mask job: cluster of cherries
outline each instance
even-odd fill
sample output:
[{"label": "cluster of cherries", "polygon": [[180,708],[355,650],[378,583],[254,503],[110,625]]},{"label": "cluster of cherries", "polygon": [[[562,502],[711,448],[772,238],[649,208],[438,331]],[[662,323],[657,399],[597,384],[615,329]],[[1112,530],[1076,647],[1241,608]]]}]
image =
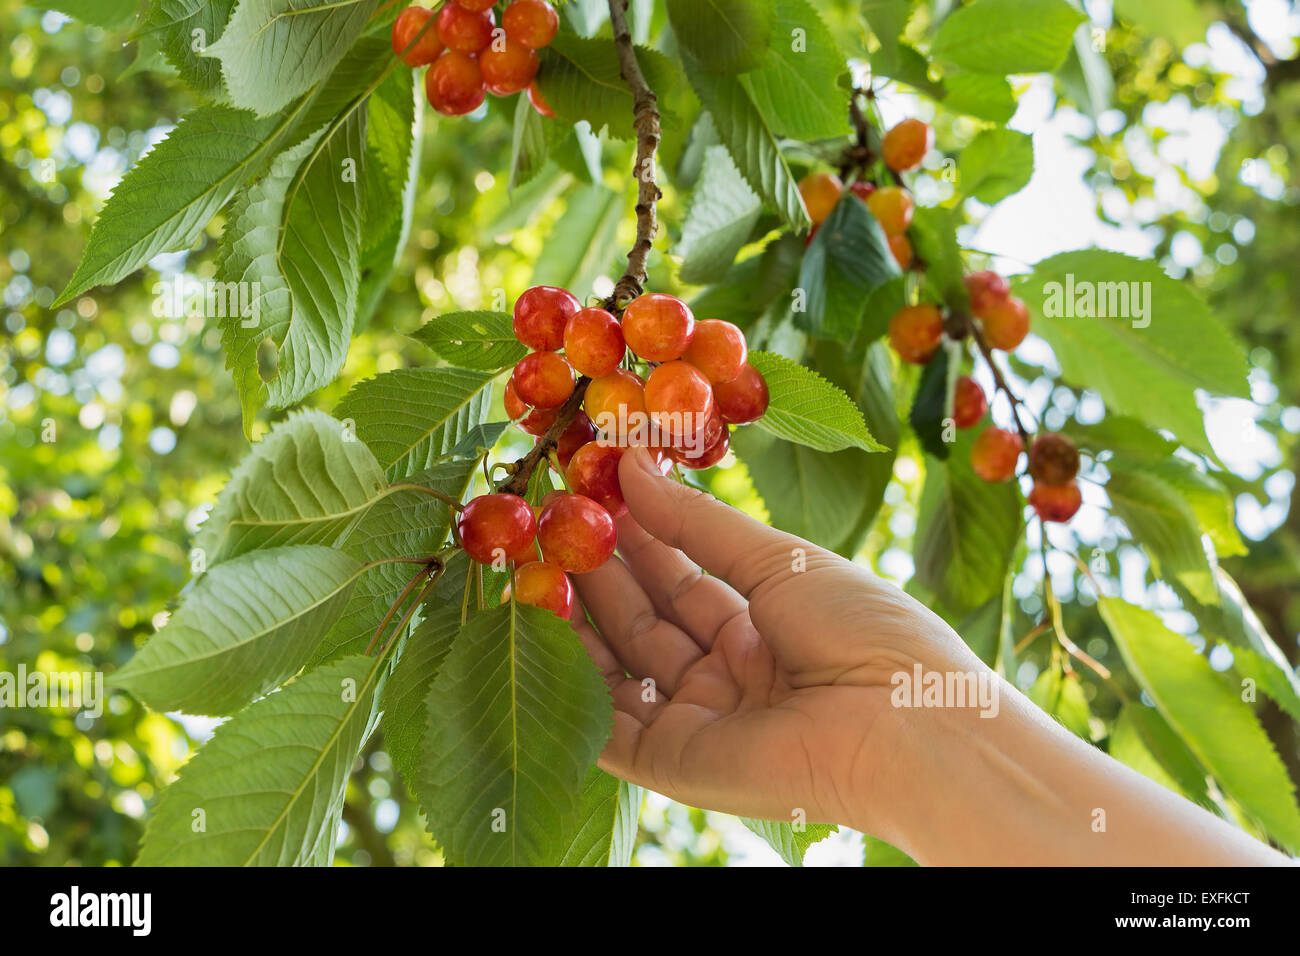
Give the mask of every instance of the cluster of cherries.
[{"label": "cluster of cherries", "polygon": [[444,115],[455,116],[470,113],[484,102],[487,92],[500,97],[526,90],[533,107],[544,116],[555,116],[538,92],[534,79],[539,68],[538,50],[552,43],[560,24],[556,10],[545,0],[511,0],[504,9],[499,29],[492,8],[496,0],[448,0],[437,14],[434,24],[428,25],[434,13],[425,7],[412,5],[403,10],[394,21],[391,37],[393,49],[409,67],[429,66],[425,78],[426,97],[433,108]]},{"label": "cluster of cherries", "polygon": [[[1037,436],[1029,449],[1029,471],[1035,482],[1028,501],[1044,521],[1068,521],[1082,504],[1076,477],[1079,469],[1079,453],[1068,437],[1054,432]],[[1007,280],[993,271],[981,271],[964,276],[974,319],[978,321],[985,341],[991,348],[1010,352],[1028,335],[1030,320],[1025,302],[1010,294]],[[939,306],[928,303],[902,307],[889,321],[890,344],[903,360],[916,364],[927,364],[940,349],[945,330],[945,317]],[[978,435],[971,448],[972,469],[987,482],[1004,482],[1014,477],[1024,444],[1020,435],[1013,431],[991,426]],[[980,386],[967,375],[958,378],[954,392],[953,421],[958,428],[970,428],[981,422],[989,408],[987,398]]]},{"label": "cluster of cherries", "polygon": [[[540,442],[565,410],[574,415],[556,442],[552,464],[560,471],[567,490],[548,492],[536,512],[521,497],[508,493],[486,494],[468,502],[456,523],[460,544],[472,559],[484,563],[514,563],[513,598],[568,617],[574,595],[566,572],[587,573],[606,563],[616,546],[615,519],[627,511],[618,476],[619,461],[630,445],[648,445],[665,475],[675,465],[698,470],[716,465],[729,450],[729,426],[756,422],[768,409],[769,391],[761,373],[749,363],[744,333],[731,322],[713,319],[697,321],[688,305],[671,294],[644,294],[629,303],[620,319],[603,307],[583,307],[577,298],[562,288],[537,285],[518,298],[513,311],[513,331],[519,342],[531,350],[514,368],[504,394],[505,411],[519,427]],[[585,390],[579,410],[569,404],[580,381]]]},{"label": "cluster of cherries", "polygon": [[[907,234],[913,215],[914,205],[909,191],[902,185],[879,187],[868,180],[855,180],[846,189],[863,201],[884,230],[893,256],[901,269],[907,270],[913,262],[913,249]],[[908,118],[893,127],[883,137],[881,155],[887,167],[897,174],[916,169],[934,144],[934,133],[929,125],[919,120]],[[799,189],[813,225],[808,242],[835,207],[846,190],[839,176],[832,173],[821,172],[807,175],[799,182]]]}]

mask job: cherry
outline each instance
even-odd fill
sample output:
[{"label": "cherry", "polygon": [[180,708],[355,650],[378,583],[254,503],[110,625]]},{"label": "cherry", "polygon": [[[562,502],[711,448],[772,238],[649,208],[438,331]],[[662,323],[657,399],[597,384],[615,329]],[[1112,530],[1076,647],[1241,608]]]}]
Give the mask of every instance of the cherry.
[{"label": "cherry", "polygon": [[617,536],[613,519],[607,510],[594,500],[579,494],[563,494],[544,506],[537,522],[537,536],[545,559],[558,565],[565,570],[577,573],[587,573],[600,567],[611,557],[616,546]]},{"label": "cherry", "polygon": [[1058,433],[1045,433],[1036,437],[1030,447],[1028,454],[1029,471],[1036,483],[1048,486],[1064,486],[1073,481],[1079,472],[1080,458],[1078,450],[1073,441],[1066,436]]},{"label": "cherry", "polygon": [[844,188],[839,177],[831,173],[815,173],[804,177],[798,184],[798,188],[808,212],[809,218],[814,226],[820,225],[829,216],[842,195]]},{"label": "cherry", "polygon": [[906,270],[911,266],[913,259],[913,248],[907,236],[903,234],[888,236],[888,246],[895,260],[901,269]]},{"label": "cherry", "polygon": [[571,365],[557,352],[531,352],[516,364],[511,379],[517,395],[522,401],[537,408],[554,408],[563,404],[575,389]]},{"label": "cherry", "polygon": [[925,303],[917,305],[904,307],[894,314],[889,323],[889,337],[891,345],[903,360],[916,364],[926,364],[939,348],[944,328],[942,315],[938,307],[932,304]]},{"label": "cherry", "polygon": [[988,482],[1005,482],[1015,475],[1016,467],[1023,445],[1021,437],[1014,432],[995,427],[988,427],[976,437],[971,450],[971,461],[973,469],[979,477]]},{"label": "cherry", "polygon": [[494,43],[480,53],[480,64],[487,90],[498,96],[510,95],[525,89],[533,80],[538,70],[539,60],[536,51],[507,37],[503,45]]},{"label": "cherry", "polygon": [[671,295],[655,293],[643,295],[632,301],[625,309],[622,322],[625,341],[636,355],[650,362],[666,362],[680,357],[690,345],[694,334],[695,320],[690,308],[684,302]]},{"label": "cherry", "polygon": [[507,584],[502,593],[501,599],[503,604],[510,599],[513,586],[514,601],[548,610],[566,620],[572,613],[574,593],[571,581],[560,566],[547,562],[535,560],[517,567],[512,575],[513,585]]},{"label": "cherry", "polygon": [[527,93],[530,103],[535,111],[544,117],[554,119],[555,113],[543,97],[537,85],[536,79],[528,86]]},{"label": "cherry", "polygon": [[645,405],[651,421],[670,447],[679,447],[692,441],[705,426],[712,415],[714,403],[713,391],[708,379],[696,367],[685,361],[677,360],[660,365],[653,370],[646,381],[644,389]]},{"label": "cherry", "polygon": [[431,64],[446,48],[438,36],[435,26],[430,26],[408,51],[407,48],[427,22],[431,19],[432,13],[429,9],[418,6],[410,6],[402,11],[395,20],[392,28],[391,39],[394,54],[401,56],[404,63],[409,66],[418,67]]},{"label": "cherry", "polygon": [[584,410],[606,439],[620,445],[627,443],[630,430],[636,429],[646,420],[646,408],[644,392],[644,381],[636,374],[624,369],[617,369],[610,374],[593,380],[589,383],[584,399]]},{"label": "cherry", "polygon": [[572,492],[594,500],[607,510],[611,516],[617,518],[627,511],[620,484],[618,472],[619,464],[626,448],[593,442],[580,447],[571,458],[565,472],[565,478]]},{"label": "cherry", "polygon": [[987,398],[982,388],[970,376],[962,376],[957,379],[954,392],[953,417],[956,428],[963,429],[972,427],[982,419],[988,410]]},{"label": "cherry", "polygon": [[566,469],[573,455],[580,449],[590,443],[594,445],[596,434],[594,427],[586,414],[579,410],[574,419],[557,440],[556,453],[561,469]]},{"label": "cherry", "polygon": [[529,411],[527,415],[518,423],[520,428],[530,435],[541,436],[547,432],[558,416],[559,408],[536,408]]},{"label": "cherry", "polygon": [[738,375],[747,358],[747,347],[743,332],[731,322],[711,319],[696,322],[694,336],[681,358],[698,368],[711,382],[729,382]]},{"label": "cherry", "polygon": [[983,270],[963,276],[963,281],[969,295],[972,312],[981,317],[993,308],[1006,300],[1009,294],[1009,285],[1006,279],[995,272],[988,270]]},{"label": "cherry", "polygon": [[877,187],[875,184],[864,180],[857,180],[848,187],[851,193],[856,196],[864,202],[876,191]]},{"label": "cherry", "polygon": [[507,35],[511,39],[535,50],[549,45],[558,31],[559,17],[553,6],[544,0],[513,0],[505,9],[502,18],[502,25]]},{"label": "cherry", "polygon": [[563,344],[568,361],[579,373],[594,379],[610,374],[618,367],[625,354],[625,346],[622,328],[611,313],[601,308],[585,308],[577,312],[568,320],[563,333]]},{"label": "cherry", "polygon": [[490,44],[496,20],[491,10],[473,11],[460,4],[448,2],[444,5],[438,15],[436,26],[439,38],[448,49],[468,54],[478,53]]},{"label": "cherry", "polygon": [[[478,108],[484,102],[486,91],[478,61],[465,53],[454,50],[448,50],[439,56],[426,73],[425,80],[426,97],[431,106],[440,113],[450,116],[464,115]],[[444,10],[454,8],[449,4]]]},{"label": "cherry", "polygon": [[487,10],[494,6],[496,0],[453,0],[456,4],[471,12],[482,12]]},{"label": "cherry", "polygon": [[533,540],[538,525],[533,511],[521,497],[512,494],[494,493],[476,497],[466,504],[457,518],[457,529],[462,546],[471,559],[488,565],[496,560],[508,560],[514,555],[524,551]]},{"label": "cherry", "polygon": [[991,347],[1005,351],[1012,351],[1023,341],[1029,331],[1030,320],[1027,308],[1022,300],[1014,296],[1010,296],[986,311],[981,317],[986,340]]},{"label": "cherry", "polygon": [[902,120],[884,135],[882,142],[882,156],[887,166],[895,172],[909,171],[918,168],[925,156],[934,145],[934,131],[928,124],[913,118]]},{"label": "cherry", "polygon": [[528,407],[518,396],[514,388],[513,383],[508,381],[505,387],[503,398],[503,403],[507,416],[512,420],[518,420],[524,417],[529,411]]},{"label": "cherry", "polygon": [[518,341],[531,349],[539,351],[556,351],[564,346],[564,330],[568,321],[581,307],[577,298],[564,289],[548,286],[536,286],[525,291],[516,301],[513,311],[513,330]]},{"label": "cherry", "polygon": [[903,234],[907,229],[913,216],[913,202],[906,190],[895,186],[887,186],[876,190],[867,197],[866,202],[869,210],[879,222],[887,236]]},{"label": "cherry", "polygon": [[714,466],[724,457],[729,449],[730,434],[724,424],[721,429],[706,446],[702,451],[695,452],[689,449],[668,449],[668,455],[672,461],[689,469],[700,470]]},{"label": "cherry", "polygon": [[769,393],[767,385],[761,373],[747,362],[737,377],[729,382],[714,384],[713,390],[716,407],[723,422],[730,424],[744,424],[756,421],[764,415],[769,403]]},{"label": "cherry", "polygon": [[1070,520],[1079,509],[1082,503],[1082,497],[1077,481],[1071,480],[1068,484],[1060,485],[1034,484],[1028,497],[1029,503],[1043,521],[1064,522]]}]

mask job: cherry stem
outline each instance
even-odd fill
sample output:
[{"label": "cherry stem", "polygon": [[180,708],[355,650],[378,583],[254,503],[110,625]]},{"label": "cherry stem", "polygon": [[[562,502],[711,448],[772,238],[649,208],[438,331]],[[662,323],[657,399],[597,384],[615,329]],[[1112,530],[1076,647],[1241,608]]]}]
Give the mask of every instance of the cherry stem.
[{"label": "cherry stem", "polygon": [[998,390],[1006,395],[1010,404],[1013,419],[1027,452],[1032,442],[1032,436],[1024,425],[1019,413],[1024,405],[1007,382],[1003,372],[994,360],[991,348],[983,332],[969,316],[964,316],[965,328],[972,337],[990,370]]},{"label": "cherry stem", "polygon": [[[413,575],[389,609],[381,621],[366,648],[365,655],[369,656],[393,616],[406,600],[422,578],[434,571],[432,580],[436,580],[446,567],[441,558],[436,557],[422,563],[423,567]],[[409,620],[409,615],[398,628],[404,626],[405,620]],[[411,609],[418,605],[418,599]]]},{"label": "cherry stem", "polygon": [[389,490],[405,490],[417,492],[433,497],[449,505],[457,511],[463,510],[463,506],[460,501],[451,496],[431,488],[411,483],[400,483],[389,486]]},{"label": "cherry stem", "polygon": [[429,580],[409,608],[380,649],[381,655],[385,653],[396,637],[400,635],[435,584],[445,569],[442,565],[437,571],[430,575]]}]

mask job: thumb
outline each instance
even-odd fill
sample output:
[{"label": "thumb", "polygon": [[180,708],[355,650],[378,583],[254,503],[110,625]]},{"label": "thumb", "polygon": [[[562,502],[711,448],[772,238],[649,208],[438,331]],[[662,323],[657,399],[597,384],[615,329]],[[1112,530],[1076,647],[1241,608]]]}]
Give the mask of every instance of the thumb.
[{"label": "thumb", "polygon": [[821,549],[799,538],[772,528],[700,490],[666,477],[646,447],[631,447],[621,458],[619,473],[621,489],[631,515],[647,533],[684,553],[704,570],[723,579],[747,598],[757,586],[776,577],[792,574],[795,559]]}]

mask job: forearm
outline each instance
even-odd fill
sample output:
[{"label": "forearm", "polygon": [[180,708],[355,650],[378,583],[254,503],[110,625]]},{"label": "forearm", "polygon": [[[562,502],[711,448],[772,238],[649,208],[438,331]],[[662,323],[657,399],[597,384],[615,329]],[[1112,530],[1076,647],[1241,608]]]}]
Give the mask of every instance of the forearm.
[{"label": "forearm", "polygon": [[1052,720],[1006,682],[1001,682],[997,716],[981,717],[978,708],[910,708],[896,712],[897,748],[890,762],[890,780],[878,790],[886,805],[870,821],[880,835],[926,865],[1279,865],[1288,860],[1222,820],[1100,752]]}]

